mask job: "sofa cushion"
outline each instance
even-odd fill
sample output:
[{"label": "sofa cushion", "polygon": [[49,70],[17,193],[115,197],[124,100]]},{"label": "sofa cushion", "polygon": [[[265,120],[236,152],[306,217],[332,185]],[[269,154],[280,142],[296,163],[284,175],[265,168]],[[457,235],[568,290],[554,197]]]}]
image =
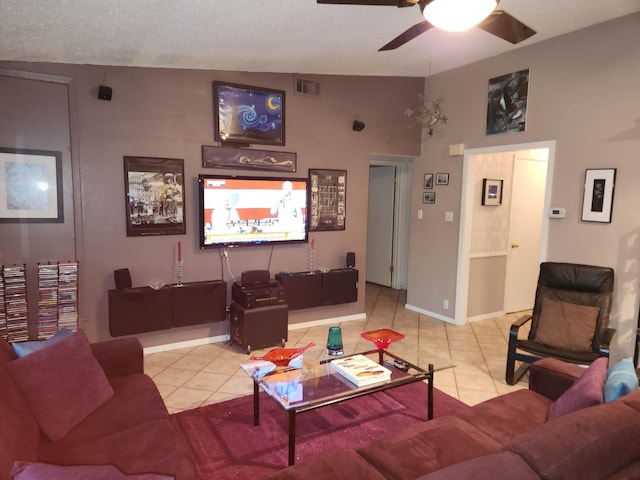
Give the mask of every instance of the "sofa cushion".
[{"label": "sofa cushion", "polygon": [[12,345],[14,351],[18,357],[22,357],[34,352],[40,350],[69,336],[74,332],[67,328],[63,328],[50,338],[46,340],[15,342]]},{"label": "sofa cushion", "polygon": [[15,463],[11,472],[14,480],[126,480],[172,480],[176,477],[152,473],[128,475],[124,474],[116,467],[109,465],[90,465],[64,466],[54,465],[38,462],[27,462],[19,461]]},{"label": "sofa cushion", "polygon": [[556,418],[586,407],[596,405],[602,403],[603,399],[603,391],[607,370],[608,358],[604,357],[600,357],[591,364],[572,386],[553,403],[549,410],[549,420]]},{"label": "sofa cushion", "polygon": [[638,389],[639,385],[637,374],[631,358],[627,357],[620,360],[607,371],[604,389],[604,401],[608,402],[616,400],[627,394],[632,392]]},{"label": "sofa cushion", "polygon": [[44,458],[56,458],[59,452],[63,452],[73,449],[76,445],[92,441],[98,438],[107,436],[120,431],[124,431],[134,426],[163,419],[169,419],[169,414],[153,380],[145,374],[138,374],[118,377],[111,377],[109,381],[115,393],[112,397],[66,434],[60,441],[53,442],[45,438],[41,439],[38,453]]},{"label": "sofa cushion", "polygon": [[529,431],[546,422],[549,408],[552,403],[550,399],[529,390],[523,389],[502,395],[456,413],[455,416],[467,422],[480,430],[485,434],[501,445],[507,444],[510,440],[523,432]]},{"label": "sofa cushion", "polygon": [[542,304],[535,337],[537,342],[564,350],[577,351],[592,351],[592,343],[596,328],[596,324],[600,309],[597,307],[580,305],[544,298]]},{"label": "sofa cushion", "polygon": [[498,479],[539,480],[540,478],[528,465],[521,457],[509,451],[505,451],[480,457],[450,466],[429,474],[420,477],[415,480],[493,480]]},{"label": "sofa cushion", "polygon": [[190,480],[199,478],[191,452],[179,433],[174,429],[170,417],[159,420],[142,422],[137,425],[89,440],[70,445],[65,449],[59,449],[46,455],[39,451],[39,461],[62,465],[114,465],[127,474],[155,472],[174,476],[179,480]]},{"label": "sofa cushion", "polygon": [[414,478],[460,462],[498,451],[501,445],[477,428],[454,416],[439,418],[413,426],[398,435],[376,441],[358,451],[364,458],[386,477],[401,480]]},{"label": "sofa cushion", "polygon": [[508,449],[519,455],[543,478],[550,480],[565,480],[569,478],[584,480],[599,480],[607,478],[640,458],[640,449],[632,447],[640,444],[640,412],[621,401],[588,407],[546,423],[535,430],[521,435],[513,440]]},{"label": "sofa cushion", "polygon": [[82,331],[77,331],[70,336],[31,354],[13,361],[6,366],[41,428],[52,441],[57,441],[113,395],[113,391],[104,372],[92,354],[87,338]]}]

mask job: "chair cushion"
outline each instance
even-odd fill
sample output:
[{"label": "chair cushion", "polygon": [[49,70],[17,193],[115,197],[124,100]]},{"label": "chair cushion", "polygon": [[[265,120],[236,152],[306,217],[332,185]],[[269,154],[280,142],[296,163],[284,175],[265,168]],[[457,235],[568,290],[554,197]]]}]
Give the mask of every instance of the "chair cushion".
[{"label": "chair cushion", "polygon": [[106,375],[93,355],[86,336],[81,330],[43,349],[8,363],[7,368],[42,430],[54,442],[60,439],[69,431],[112,396],[114,392],[107,379]]},{"label": "chair cushion", "polygon": [[542,302],[542,306],[536,332],[536,341],[540,343],[565,350],[580,351],[592,351],[592,342],[595,334],[598,315],[600,311],[598,307],[579,305],[545,298]]},{"label": "chair cushion", "polygon": [[603,399],[603,391],[607,370],[608,358],[602,357],[594,361],[585,371],[572,386],[552,404],[549,410],[548,420],[550,420],[584,408],[602,403]]},{"label": "chair cushion", "polygon": [[631,358],[627,357],[620,360],[608,370],[604,388],[604,401],[608,402],[616,400],[623,396],[636,390],[639,386],[638,378]]}]

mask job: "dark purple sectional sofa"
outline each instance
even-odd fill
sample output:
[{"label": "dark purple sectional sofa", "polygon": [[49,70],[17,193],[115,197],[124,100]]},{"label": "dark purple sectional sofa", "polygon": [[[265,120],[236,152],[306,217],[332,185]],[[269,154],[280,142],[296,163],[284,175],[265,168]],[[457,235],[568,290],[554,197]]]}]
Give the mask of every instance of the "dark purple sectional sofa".
[{"label": "dark purple sectional sofa", "polygon": [[425,422],[403,432],[372,443],[356,451],[341,451],[317,457],[282,470],[272,480],[314,479],[319,480],[383,479],[406,480],[410,479],[431,480],[532,480],[536,479],[563,480],[640,479],[640,390],[630,393],[617,400],[588,407],[548,420],[551,405],[583,374],[584,369],[552,359],[546,359],[531,365],[529,390],[520,390],[500,396],[452,415]]},{"label": "dark purple sectional sofa", "polygon": [[[15,478],[128,478],[193,480],[199,478],[189,448],[174,429],[169,414],[153,381],[143,373],[143,351],[138,339],[126,338],[93,344],[85,350],[92,352],[105,373],[113,394],[103,403],[61,438],[51,441],[42,431],[15,380],[15,372],[8,365],[18,361],[10,344],[0,338],[0,480],[9,480],[16,461],[44,464],[50,469],[42,469],[44,476],[23,473]],[[95,465],[116,467],[124,476],[103,476],[95,473]],[[88,466],[85,474],[77,467],[67,475],[58,467],[51,466]],[[56,379],[55,388],[65,389],[65,379]],[[41,372],[23,372],[23,377],[37,377]],[[52,409],[64,414],[64,405]],[[54,468],[63,472],[56,477],[52,472]],[[42,379],[43,386],[52,382]]]}]

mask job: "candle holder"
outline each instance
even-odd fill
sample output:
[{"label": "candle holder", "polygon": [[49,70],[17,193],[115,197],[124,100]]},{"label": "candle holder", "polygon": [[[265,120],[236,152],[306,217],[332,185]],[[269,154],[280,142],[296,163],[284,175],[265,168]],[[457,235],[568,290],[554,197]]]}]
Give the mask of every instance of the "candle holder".
[{"label": "candle holder", "polygon": [[177,281],[176,286],[179,287],[183,286],[183,281],[182,283],[183,275],[183,261],[178,261],[176,264],[176,279]]}]

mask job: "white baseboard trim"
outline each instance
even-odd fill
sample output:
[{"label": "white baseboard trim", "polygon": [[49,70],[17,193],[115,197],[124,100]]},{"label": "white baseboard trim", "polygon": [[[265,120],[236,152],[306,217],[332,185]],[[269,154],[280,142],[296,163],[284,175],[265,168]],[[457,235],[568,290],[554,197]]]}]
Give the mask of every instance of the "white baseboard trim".
[{"label": "white baseboard trim", "polygon": [[429,316],[442,321],[456,325],[454,318],[446,317],[442,315],[432,312],[423,309],[409,304],[404,304],[404,308],[424,315]]},{"label": "white baseboard trim", "polygon": [[468,322],[474,322],[488,319],[496,317],[500,317],[505,315],[505,311],[499,311],[491,313],[485,314],[469,317],[467,319]]},{"label": "white baseboard trim", "polygon": [[[208,337],[184,341],[143,348],[143,354],[149,354],[204,345],[229,341],[229,334],[210,337]],[[340,317],[336,317],[292,324],[287,328],[290,330],[294,330],[344,322],[357,320],[366,319],[366,313],[350,315]]]}]

